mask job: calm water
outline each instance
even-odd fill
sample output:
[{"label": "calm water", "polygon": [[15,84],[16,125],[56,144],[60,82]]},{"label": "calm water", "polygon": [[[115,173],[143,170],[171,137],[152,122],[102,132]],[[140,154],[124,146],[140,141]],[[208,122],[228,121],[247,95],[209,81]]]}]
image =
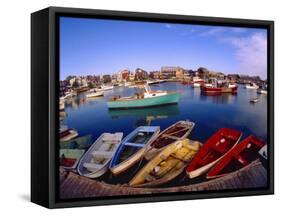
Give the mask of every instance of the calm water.
[{"label": "calm water", "polygon": [[[102,132],[123,132],[125,136],[135,128],[142,125],[151,125],[160,126],[161,130],[178,121],[184,119],[188,119],[196,123],[196,124],[189,138],[203,142],[215,132],[222,127],[228,127],[239,130],[243,132],[243,137],[253,134],[261,138],[266,141],[267,133],[267,96],[261,95],[257,95],[254,90],[245,89],[243,86],[239,86],[237,95],[227,94],[216,96],[208,96],[201,93],[199,88],[193,88],[189,86],[174,82],[169,82],[151,86],[152,89],[171,90],[181,92],[179,104],[143,109],[115,110],[107,110],[106,102],[114,95],[128,96],[139,90],[133,88],[117,87],[110,91],[105,92],[105,97],[89,99],[86,99],[83,94],[68,101],[65,109],[67,114],[62,123],[78,130],[80,136],[92,134],[94,139],[98,138]],[[250,98],[260,96],[260,101],[254,104],[249,102]]]}]

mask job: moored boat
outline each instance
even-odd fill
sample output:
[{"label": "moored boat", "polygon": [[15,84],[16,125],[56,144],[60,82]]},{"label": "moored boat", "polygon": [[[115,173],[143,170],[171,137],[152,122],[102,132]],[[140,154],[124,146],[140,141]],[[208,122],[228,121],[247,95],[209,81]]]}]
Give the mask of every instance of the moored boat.
[{"label": "moored boat", "polygon": [[207,174],[207,178],[209,179],[223,176],[240,169],[248,165],[252,162],[258,159],[260,150],[265,144],[263,141],[252,135],[250,135],[232,148],[228,153],[223,156],[218,162]]},{"label": "moored boat", "polygon": [[228,82],[227,80],[221,79],[211,78],[204,84],[202,84],[200,88],[203,93],[211,93],[209,94],[215,93],[213,94],[222,93],[236,93],[238,88],[236,84],[234,83]]},{"label": "moored boat", "polygon": [[166,81],[162,80],[157,80],[159,79],[155,80],[148,80],[147,83],[149,85],[158,84]]},{"label": "moored boat", "polygon": [[258,89],[259,87],[259,86],[252,82],[250,83],[245,85],[245,88],[248,89]]},{"label": "moored boat", "polygon": [[221,128],[206,141],[193,159],[189,165],[186,170],[189,177],[190,178],[194,178],[201,175],[205,173],[210,169],[231,149],[238,143],[242,135],[243,134],[239,131],[227,128]]},{"label": "moored boat", "polygon": [[94,89],[98,92],[101,91],[106,91],[111,90],[115,87],[111,85],[109,86],[104,85],[99,88]]},{"label": "moored boat", "polygon": [[78,173],[83,176],[91,178],[96,178],[101,176],[108,170],[110,162],[119,145],[121,142],[123,135],[123,133],[118,132],[116,133],[103,133],[91,146],[88,150],[82,157],[79,162],[77,168]]},{"label": "moored boat", "polygon": [[250,101],[252,103],[256,103],[260,100],[259,99],[258,97],[253,97],[255,98],[251,98]]},{"label": "moored boat", "polygon": [[66,128],[61,128],[59,133],[59,137],[60,141],[67,141],[77,137],[78,136],[78,132],[74,129],[65,127]]},{"label": "moored boat", "polygon": [[193,77],[192,82],[192,87],[195,88],[200,88],[202,84],[203,85],[204,84],[204,80],[199,77]]},{"label": "moored boat", "polygon": [[77,167],[78,162],[84,153],[86,151],[83,149],[60,149],[59,151],[60,165],[67,169],[73,169]]},{"label": "moored boat", "polygon": [[237,86],[233,84],[227,84],[223,86],[219,86],[213,85],[207,84],[209,85],[201,85],[200,89],[201,89],[202,92],[211,93],[236,93],[237,91]]},{"label": "moored boat", "polygon": [[195,88],[200,88],[202,84],[203,86],[203,83],[202,83],[196,82],[192,84],[192,87]]},{"label": "moored boat", "polygon": [[141,169],[129,183],[130,186],[137,187],[151,187],[163,184],[168,182],[172,180],[182,173],[187,164],[188,164],[200,148],[200,142],[184,139],[175,142],[165,148],[150,161]]},{"label": "moored boat", "polygon": [[60,149],[86,149],[90,147],[92,143],[92,137],[91,135],[87,135],[85,136],[84,136],[76,138],[66,141],[60,141]]},{"label": "moored boat", "polygon": [[145,157],[146,161],[151,159],[168,145],[178,140],[185,138],[190,134],[194,127],[195,123],[187,120],[181,120],[183,121],[179,121],[172,125],[167,128],[159,134],[155,140],[148,145],[145,153]]},{"label": "moored boat", "polygon": [[72,169],[76,168],[77,164],[81,157],[84,153],[87,148],[91,145],[92,141],[92,137],[91,135],[87,135],[85,136],[76,138],[66,141],[60,141],[59,144],[60,151],[59,149],[60,155],[60,165],[67,169],[71,168]]},{"label": "moored boat", "polygon": [[176,92],[158,91],[152,91],[148,85],[147,84],[143,86],[145,91],[142,93],[137,93],[133,96],[129,97],[115,97],[111,99],[111,100],[107,102],[108,109],[137,108],[148,107],[157,106],[161,105],[178,103],[179,98],[180,94]]},{"label": "moored boat", "polygon": [[87,98],[96,97],[100,97],[104,95],[104,92],[102,91],[98,91],[98,92],[95,90],[91,90],[93,91],[89,91],[86,95]]},{"label": "moored boat", "polygon": [[267,94],[267,89],[263,88],[259,88],[258,90],[257,88],[257,93],[260,94],[268,95]]},{"label": "moored boat", "polygon": [[141,160],[145,151],[145,147],[151,143],[156,137],[160,131],[160,127],[154,126],[141,126],[137,128],[124,138],[119,146],[112,159],[110,164],[110,168],[111,172],[115,175],[117,175],[123,172]]}]

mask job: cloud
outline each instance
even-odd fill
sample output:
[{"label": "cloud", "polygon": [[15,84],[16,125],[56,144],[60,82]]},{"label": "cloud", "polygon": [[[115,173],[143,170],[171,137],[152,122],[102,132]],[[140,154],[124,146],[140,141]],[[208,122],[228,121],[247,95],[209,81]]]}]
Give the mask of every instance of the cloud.
[{"label": "cloud", "polygon": [[266,34],[258,32],[246,37],[231,37],[224,39],[224,41],[229,43],[233,46],[235,47],[236,51],[235,50],[235,55],[240,65],[239,66],[241,73],[245,74],[258,75],[262,78],[265,79],[267,76],[267,41]]},{"label": "cloud", "polygon": [[224,28],[216,27],[215,28],[211,28],[206,31],[203,32],[199,35],[204,36],[216,36],[224,32],[225,30]]}]

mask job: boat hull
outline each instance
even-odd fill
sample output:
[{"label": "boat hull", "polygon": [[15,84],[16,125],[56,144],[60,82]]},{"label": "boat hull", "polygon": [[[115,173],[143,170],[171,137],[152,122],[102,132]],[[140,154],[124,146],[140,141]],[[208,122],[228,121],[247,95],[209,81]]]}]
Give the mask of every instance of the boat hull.
[{"label": "boat hull", "polygon": [[[193,157],[200,148],[200,143],[195,141],[185,139],[183,140],[177,141],[173,143],[165,148],[155,157],[143,167],[129,183],[130,186],[137,187],[151,187],[163,184],[170,181],[182,173],[186,165]],[[154,173],[151,180],[147,179],[147,176],[149,176],[149,173]],[[158,171],[155,170],[158,168]]]},{"label": "boat hull", "polygon": [[201,90],[202,92],[213,93],[236,93],[237,91],[237,86],[229,88],[225,87],[226,88],[218,88],[205,86],[201,86]]},{"label": "boat hull", "polygon": [[131,157],[119,165],[115,167],[113,167],[110,169],[113,175],[116,176],[122,173],[126,170],[134,165],[139,161],[140,161],[145,151],[145,148],[143,148],[139,150],[133,155],[135,156]]},{"label": "boat hull", "polygon": [[[180,121],[172,125],[160,133],[158,137],[155,140],[148,148],[145,153],[145,158],[148,162],[150,160],[160,152],[168,145],[178,140],[185,138],[190,134],[193,129],[195,125],[195,123],[188,121]],[[153,144],[159,139],[163,141],[165,141],[165,138],[163,136],[167,135],[166,134],[169,130],[179,124],[180,124],[181,124],[186,127],[190,127],[188,128],[186,128],[186,132],[182,135],[178,136],[165,137],[169,140],[170,140],[166,145],[160,148],[157,148],[153,147]],[[189,126],[187,125],[190,124]],[[164,140],[162,139],[164,138]]]},{"label": "boat hull", "polygon": [[[159,133],[160,132],[160,128],[159,127],[149,126],[142,126],[137,128],[124,138],[121,144],[120,144],[113,157],[110,164],[110,169],[113,175],[118,175],[131,167],[142,159],[145,152],[146,147],[152,142],[153,142]],[[136,143],[132,142],[137,135],[137,134],[142,133],[146,133],[148,132],[153,134],[143,143]],[[128,146],[135,149],[132,155],[125,158],[125,160],[119,161],[120,158],[122,154],[128,150]]]},{"label": "boat hull", "polygon": [[262,147],[266,144],[261,140],[257,138],[252,135],[250,135],[242,141],[236,145],[226,154],[223,157],[208,173],[207,175],[207,179],[210,179],[224,176],[232,172],[234,172],[248,165],[253,161],[258,159],[259,152]]},{"label": "boat hull", "polygon": [[101,97],[105,94],[102,92],[98,92],[94,93],[90,93],[85,96],[88,98],[97,97]]},{"label": "boat hull", "polygon": [[134,100],[127,100],[113,101],[109,101],[107,104],[108,108],[111,109],[133,108],[137,108],[148,107],[163,105],[169,104],[173,104],[178,103],[178,102],[180,95],[179,93],[170,93],[166,95],[149,98],[138,99]]},{"label": "boat hull", "polygon": [[207,172],[208,171],[217,163],[222,159],[224,155],[228,153],[239,141],[242,135],[242,133],[238,131],[232,129],[226,128],[222,128],[214,134],[205,142],[203,146],[187,168],[186,170],[189,178],[194,178],[199,176]]},{"label": "boat hull", "polygon": [[267,90],[262,90],[258,89],[257,92],[258,94],[262,94],[267,95]]}]

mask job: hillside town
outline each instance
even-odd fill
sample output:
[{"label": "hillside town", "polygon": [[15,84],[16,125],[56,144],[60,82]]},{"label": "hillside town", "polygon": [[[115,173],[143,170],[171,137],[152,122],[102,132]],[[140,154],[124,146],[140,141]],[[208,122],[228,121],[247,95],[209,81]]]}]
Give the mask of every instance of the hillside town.
[{"label": "hillside town", "polygon": [[254,83],[258,85],[265,85],[267,82],[267,80],[263,80],[258,76],[253,76],[237,74],[227,74],[217,71],[213,71],[203,67],[199,67],[197,70],[185,69],[181,67],[177,66],[163,66],[160,70],[150,71],[149,72],[141,68],[136,68],[134,72],[127,69],[122,70],[117,73],[111,74],[96,75],[78,76],[69,76],[60,81],[60,91],[63,96],[64,92],[70,89],[77,89],[81,91],[99,87],[103,85],[123,86],[124,85],[128,86],[136,83],[145,81],[149,82],[170,81],[186,83],[191,83],[198,79],[206,81],[210,79],[214,79],[223,80],[239,84],[245,84]]}]

